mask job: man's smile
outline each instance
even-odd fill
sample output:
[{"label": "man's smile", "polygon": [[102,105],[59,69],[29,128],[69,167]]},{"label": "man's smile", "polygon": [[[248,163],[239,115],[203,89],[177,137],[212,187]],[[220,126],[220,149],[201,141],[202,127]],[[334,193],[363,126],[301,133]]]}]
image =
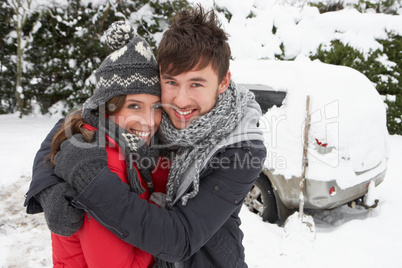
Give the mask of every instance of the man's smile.
[{"label": "man's smile", "polygon": [[197,109],[178,109],[173,109],[175,115],[178,120],[186,121],[192,118],[195,114],[197,110]]}]

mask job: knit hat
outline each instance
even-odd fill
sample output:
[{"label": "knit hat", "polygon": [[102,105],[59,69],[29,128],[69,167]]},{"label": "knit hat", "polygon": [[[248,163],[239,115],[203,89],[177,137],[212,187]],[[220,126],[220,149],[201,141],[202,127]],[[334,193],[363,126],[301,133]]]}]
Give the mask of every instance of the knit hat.
[{"label": "knit hat", "polygon": [[103,38],[109,47],[115,51],[108,56],[97,70],[95,74],[97,82],[94,95],[85,102],[83,108],[83,118],[92,110],[96,110],[100,105],[105,103],[114,97],[119,95],[136,94],[149,94],[157,96],[161,95],[158,65],[149,45],[143,38],[137,35],[135,29],[128,23],[124,21],[117,21],[112,24],[104,34]]}]

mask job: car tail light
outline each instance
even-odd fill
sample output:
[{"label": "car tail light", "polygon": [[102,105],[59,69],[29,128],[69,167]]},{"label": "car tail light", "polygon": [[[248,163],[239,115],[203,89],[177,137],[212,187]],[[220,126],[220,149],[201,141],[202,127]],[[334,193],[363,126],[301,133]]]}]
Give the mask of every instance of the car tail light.
[{"label": "car tail light", "polygon": [[328,144],[327,143],[323,143],[321,142],[317,139],[315,139],[318,145],[319,145],[323,147],[327,147]]},{"label": "car tail light", "polygon": [[321,154],[331,153],[331,152],[334,147],[332,146],[328,146],[328,144],[320,141],[316,138],[314,139],[316,140],[315,149]]},{"label": "car tail light", "polygon": [[329,195],[332,196],[336,195],[336,191],[335,187],[331,187],[329,190]]}]

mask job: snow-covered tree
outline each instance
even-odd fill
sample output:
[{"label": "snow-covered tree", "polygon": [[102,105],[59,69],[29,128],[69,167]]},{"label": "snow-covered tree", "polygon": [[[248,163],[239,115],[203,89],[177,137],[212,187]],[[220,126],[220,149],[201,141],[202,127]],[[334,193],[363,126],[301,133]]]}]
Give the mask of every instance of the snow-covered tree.
[{"label": "snow-covered tree", "polygon": [[0,39],[0,86],[0,114],[8,113],[12,113],[16,105],[15,86],[15,79],[9,79],[15,76],[15,70],[14,65],[13,57],[16,53],[14,43],[15,39],[10,34],[13,30],[10,20],[13,15],[13,10],[8,4],[6,0],[0,0],[0,16],[3,20],[0,20],[0,33],[4,37]]},{"label": "snow-covered tree", "polygon": [[15,77],[7,77],[16,81],[13,100],[16,101],[9,106],[13,105],[21,112],[28,112],[34,102],[39,107],[42,113],[47,113],[49,107],[60,101],[64,106],[64,111],[68,112],[73,107],[84,102],[92,93],[95,86],[93,73],[110,51],[100,40],[102,34],[112,22],[119,20],[129,20],[137,29],[138,33],[144,37],[153,47],[155,51],[162,34],[167,27],[169,18],[177,11],[189,5],[185,0],[158,0],[144,1],[114,0],[96,1],[96,3],[74,0],[53,2],[49,1],[45,7],[32,9],[32,0],[5,0],[13,13],[11,22],[15,30],[9,34],[10,38],[16,40],[15,66],[16,72]]},{"label": "snow-covered tree", "polygon": [[[24,54],[25,50],[29,44],[32,40],[32,34],[36,27],[35,23],[27,35],[24,32],[24,28],[28,20],[33,13],[37,13],[38,5],[32,0],[8,0],[8,4],[13,10],[13,14],[10,19],[10,23],[14,26],[17,44],[16,73],[16,85],[15,94],[17,103],[17,107],[21,117],[24,112],[25,104],[24,98],[25,99],[23,86],[22,81],[23,72],[25,69]],[[39,14],[38,18],[41,16]]]}]

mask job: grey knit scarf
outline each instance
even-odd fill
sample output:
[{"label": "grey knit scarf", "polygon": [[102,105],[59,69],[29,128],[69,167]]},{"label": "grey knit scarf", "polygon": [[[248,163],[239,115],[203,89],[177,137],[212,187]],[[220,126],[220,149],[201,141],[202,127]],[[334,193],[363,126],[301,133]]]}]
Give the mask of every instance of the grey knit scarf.
[{"label": "grey knit scarf", "polygon": [[244,88],[238,87],[232,81],[226,91],[219,95],[218,99],[213,109],[208,113],[194,120],[187,128],[179,130],[174,127],[166,113],[163,113],[163,119],[159,131],[159,135],[162,143],[172,148],[176,151],[169,174],[166,200],[167,206],[171,207],[176,197],[177,192],[183,180],[183,174],[194,161],[196,169],[195,176],[192,180],[192,191],[186,194],[181,197],[182,204],[186,205],[188,200],[196,196],[199,190],[199,177],[201,166],[208,154],[218,142],[230,134],[235,128],[241,119],[245,109],[250,100],[254,99],[254,94]]},{"label": "grey knit scarf", "polygon": [[[146,181],[150,194],[153,191],[153,187],[151,173],[157,163],[158,155],[159,154],[157,149],[149,147],[146,142],[137,136],[128,132],[97,111],[91,110],[89,113],[85,113],[84,121],[94,127],[98,129],[99,137],[105,137],[104,133],[107,135],[117,143],[124,154],[127,165],[127,174],[130,187],[132,191],[138,194],[142,194],[145,190],[142,186],[133,164],[134,162],[142,177]],[[102,110],[101,106],[100,110]]]}]

